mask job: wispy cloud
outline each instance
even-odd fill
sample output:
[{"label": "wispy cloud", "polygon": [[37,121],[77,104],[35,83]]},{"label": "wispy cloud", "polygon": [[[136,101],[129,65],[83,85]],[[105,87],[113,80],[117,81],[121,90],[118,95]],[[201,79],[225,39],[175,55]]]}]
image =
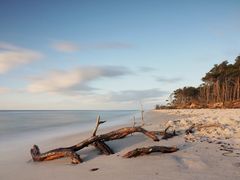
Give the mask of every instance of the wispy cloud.
[{"label": "wispy cloud", "polygon": [[52,47],[56,50],[60,52],[70,53],[72,52],[79,51],[80,49],[80,48],[77,44],[70,42],[59,42],[61,43],[57,43],[53,44],[53,45]]},{"label": "wispy cloud", "polygon": [[132,101],[139,101],[148,99],[155,98],[163,96],[167,94],[167,92],[159,90],[160,89],[147,89],[145,90],[128,90],[117,92],[112,92],[109,96],[109,100],[112,101],[123,102],[123,101],[127,102]]},{"label": "wispy cloud", "polygon": [[159,77],[157,77],[156,80],[160,82],[167,83],[175,83],[183,80],[181,79],[183,78],[177,78],[179,77],[173,78]]},{"label": "wispy cloud", "polygon": [[72,42],[63,41],[63,42],[54,43],[52,46],[54,49],[60,52],[68,53],[80,51],[89,50],[106,49],[124,49],[131,48],[134,46],[132,45],[127,43],[117,42],[108,42],[104,43],[86,44],[79,44]]},{"label": "wispy cloud", "polygon": [[143,67],[139,67],[139,71],[142,72],[151,72],[157,70],[155,68],[146,66],[141,66]]},{"label": "wispy cloud", "polygon": [[2,94],[7,93],[11,91],[10,88],[2,87],[0,87],[0,94]]},{"label": "wispy cloud", "polygon": [[1,74],[5,73],[18,66],[25,64],[27,64],[42,57],[42,54],[38,52],[28,49],[21,48],[14,45],[2,42],[0,42],[0,74]]},{"label": "wispy cloud", "polygon": [[100,67],[94,66],[90,66],[88,67],[81,67],[68,71],[53,71],[41,77],[36,77],[31,80],[33,80],[31,84],[27,87],[27,91],[33,93],[51,92],[55,92],[68,94],[76,93],[80,91],[89,91],[95,89],[89,85],[89,83],[95,80],[97,80],[101,78],[111,78],[128,74],[132,74],[130,70],[124,67],[116,66],[106,66]]}]

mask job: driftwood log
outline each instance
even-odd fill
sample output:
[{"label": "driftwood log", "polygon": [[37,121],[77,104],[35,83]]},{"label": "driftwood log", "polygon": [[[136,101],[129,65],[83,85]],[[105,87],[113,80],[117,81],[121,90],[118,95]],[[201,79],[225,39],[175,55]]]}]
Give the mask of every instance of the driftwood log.
[{"label": "driftwood log", "polygon": [[130,158],[140,156],[147,155],[151,153],[157,152],[166,153],[172,153],[178,151],[179,149],[175,147],[171,147],[159,146],[151,146],[153,147],[148,147],[138,148],[131,151],[130,151],[124,155],[122,156],[125,158]]},{"label": "driftwood log", "polygon": [[97,135],[96,134],[97,130],[100,124],[105,123],[102,121],[100,121],[100,117],[98,117],[95,129],[93,132],[93,136],[75,145],[69,147],[59,148],[43,153],[41,153],[39,147],[36,145],[34,145],[30,152],[32,157],[33,161],[45,161],[57,159],[64,157],[70,157],[72,161],[73,164],[77,164],[83,161],[81,159],[80,157],[76,152],[90,145],[93,145],[103,153],[107,155],[114,154],[113,150],[104,142],[114,140],[121,139],[131,134],[136,133],[142,133],[153,140],[154,141],[159,141],[159,140],[155,133],[153,132],[148,131],[139,126],[137,127],[129,127],[121,128],[117,130],[105,134]]}]

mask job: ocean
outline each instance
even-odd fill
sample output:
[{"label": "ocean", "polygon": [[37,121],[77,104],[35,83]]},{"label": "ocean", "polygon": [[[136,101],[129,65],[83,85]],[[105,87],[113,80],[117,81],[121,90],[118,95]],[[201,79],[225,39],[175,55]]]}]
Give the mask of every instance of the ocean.
[{"label": "ocean", "polygon": [[18,111],[12,110],[8,111],[0,111],[0,143],[7,142],[32,139],[37,137],[46,138],[56,137],[62,135],[66,135],[81,132],[92,130],[95,126],[97,116],[100,115],[101,119],[107,121],[105,124],[101,125],[101,127],[108,127],[122,124],[127,123],[131,123],[134,115],[137,119],[140,115],[139,111],[132,110],[124,111],[126,110],[109,111],[87,110],[20,110]]}]

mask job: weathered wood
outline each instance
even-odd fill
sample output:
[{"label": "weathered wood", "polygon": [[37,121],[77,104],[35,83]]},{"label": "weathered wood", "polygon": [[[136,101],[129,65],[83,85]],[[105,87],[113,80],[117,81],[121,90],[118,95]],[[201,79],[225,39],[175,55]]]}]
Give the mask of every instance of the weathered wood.
[{"label": "weathered wood", "polygon": [[107,155],[115,154],[114,153],[114,152],[104,141],[97,141],[92,144],[100,151],[100,153]]},{"label": "weathered wood", "polygon": [[214,123],[212,124],[205,124],[207,125],[199,124],[194,124],[189,127],[185,132],[187,134],[194,133],[195,129],[196,130],[200,131],[201,129],[214,128],[223,128],[221,124],[219,123]]},{"label": "weathered wood", "polygon": [[131,158],[139,156],[147,155],[155,152],[167,153],[171,153],[175,152],[179,150],[177,147],[173,147],[159,146],[151,146],[153,147],[148,147],[138,148],[128,152],[122,156],[125,158]]},{"label": "weathered wood", "polygon": [[75,152],[70,149],[65,148],[61,148],[50,151],[46,153],[41,153],[39,147],[36,145],[35,144],[31,150],[31,153],[33,161],[48,161],[61,158],[64,157],[70,157],[72,161],[70,162],[73,164],[78,164],[82,162],[82,161],[79,155]]},{"label": "weathered wood", "polygon": [[161,138],[166,140],[173,137],[178,135],[174,129],[172,132],[168,132],[168,131],[171,126],[169,126],[163,131],[151,131],[157,135],[164,136]]},{"label": "weathered wood", "polygon": [[194,132],[195,124],[191,125],[186,131],[185,129],[185,134],[190,134]]},{"label": "weathered wood", "polygon": [[31,150],[32,159],[35,161],[43,161],[56,159],[64,157],[69,157],[72,159],[72,163],[76,164],[81,162],[81,160],[79,156],[76,152],[94,143],[96,148],[96,145],[98,149],[104,152],[104,154],[110,154],[114,152],[105,144],[106,141],[110,141],[114,140],[121,139],[129,135],[137,132],[142,133],[148,137],[155,141],[159,141],[158,137],[152,132],[150,132],[146,130],[141,127],[125,127],[105,134],[93,136],[73,146],[62,148],[55,149],[44,153],[40,153],[40,151],[37,145],[34,145],[32,149]]},{"label": "weathered wood", "polygon": [[104,123],[107,121],[100,121],[100,116],[97,117],[96,125],[95,130],[94,128],[93,135],[91,136],[96,136],[96,133],[98,129],[99,125]]},{"label": "weathered wood", "polygon": [[[97,141],[92,144],[96,149],[98,149],[101,154],[109,155],[114,154],[113,150],[105,143],[103,142],[105,141]],[[97,131],[99,127],[99,125],[104,123],[107,121],[100,121],[100,116],[98,116],[96,122],[96,126],[93,132],[93,136],[92,134],[93,137],[96,136]]]},{"label": "weathered wood", "polygon": [[81,142],[80,143],[70,147],[68,147],[74,150],[74,151],[78,151],[87,146],[93,143],[93,142],[100,141],[105,141],[103,142],[110,141],[120,139],[121,139],[129,135],[137,132],[142,133],[148,137],[155,141],[159,141],[158,137],[152,132],[150,132],[144,129],[143,128],[138,126],[139,127],[127,127],[116,130],[105,134],[94,136]]}]

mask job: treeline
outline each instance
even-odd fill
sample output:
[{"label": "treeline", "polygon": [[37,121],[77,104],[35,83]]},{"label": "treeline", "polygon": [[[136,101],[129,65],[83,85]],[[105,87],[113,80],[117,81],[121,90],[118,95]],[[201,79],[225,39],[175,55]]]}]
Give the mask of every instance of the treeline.
[{"label": "treeline", "polygon": [[[219,64],[215,64],[213,68],[208,72],[206,74],[202,79],[203,83],[198,87],[188,87],[180,88],[176,90],[171,94],[172,100],[168,105],[168,107],[187,107],[191,106],[204,107],[213,107],[214,105],[222,107],[240,107],[240,56],[238,56],[233,64],[229,64],[227,60]],[[156,109],[162,107],[156,106]]]}]

